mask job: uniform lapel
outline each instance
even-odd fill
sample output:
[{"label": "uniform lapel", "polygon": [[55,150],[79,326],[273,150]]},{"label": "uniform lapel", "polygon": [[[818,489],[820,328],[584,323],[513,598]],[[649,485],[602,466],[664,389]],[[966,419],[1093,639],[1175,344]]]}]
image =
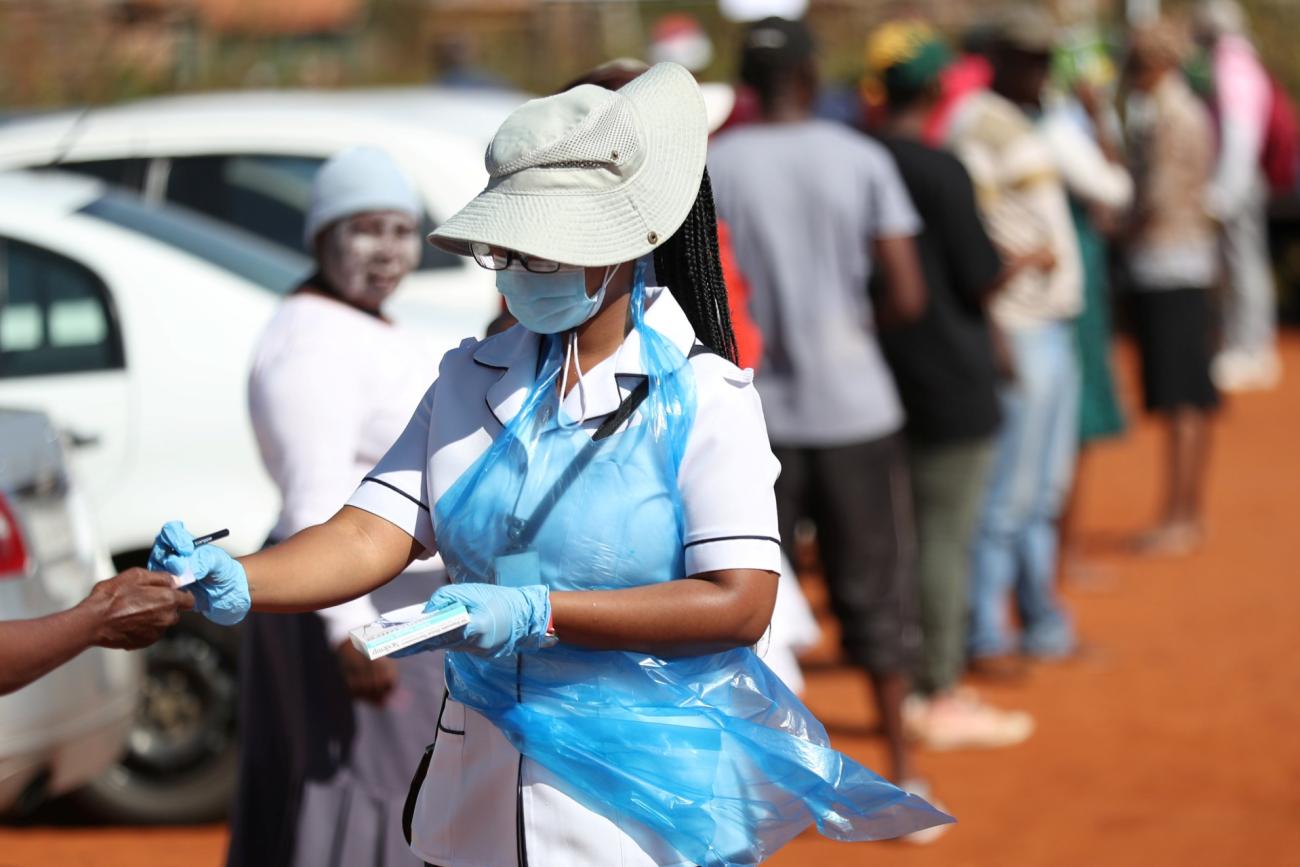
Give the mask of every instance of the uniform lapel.
[{"label": "uniform lapel", "polygon": [[518,325],[482,342],[472,355],[475,363],[494,370],[498,374],[485,393],[485,399],[489,409],[500,424],[505,427],[520,410],[536,377],[539,343],[539,336]]}]

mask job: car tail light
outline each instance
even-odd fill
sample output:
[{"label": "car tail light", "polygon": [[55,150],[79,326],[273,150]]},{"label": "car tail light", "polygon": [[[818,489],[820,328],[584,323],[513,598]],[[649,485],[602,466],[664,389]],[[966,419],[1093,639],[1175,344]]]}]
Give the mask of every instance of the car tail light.
[{"label": "car tail light", "polygon": [[18,523],[4,495],[0,493],[0,579],[22,577],[27,571],[28,555]]}]

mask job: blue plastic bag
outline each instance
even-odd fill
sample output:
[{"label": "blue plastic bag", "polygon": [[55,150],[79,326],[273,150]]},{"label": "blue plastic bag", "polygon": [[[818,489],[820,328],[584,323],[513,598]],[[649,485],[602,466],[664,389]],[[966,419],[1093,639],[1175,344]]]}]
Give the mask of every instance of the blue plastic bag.
[{"label": "blue plastic bag", "polygon": [[[824,728],[750,649],[672,659],[631,652],[590,650],[563,645],[497,660],[457,652],[447,653],[447,683],[452,697],[490,719],[519,751],[559,777],[571,798],[615,821],[630,817],[671,844],[683,857],[706,867],[758,864],[812,823],[834,840],[870,840],[897,836],[953,820],[831,748]],[[692,368],[672,343],[644,323],[644,266],[638,262],[631,304],[639,350],[650,388],[631,425],[601,441],[561,423],[557,379],[564,358],[558,339],[545,340],[537,380],[520,411],[488,450],[435,505],[434,519],[440,550],[453,582],[545,583],[554,590],[616,589],[684,578],[683,511],[675,479],[694,417],[695,393]]]}]

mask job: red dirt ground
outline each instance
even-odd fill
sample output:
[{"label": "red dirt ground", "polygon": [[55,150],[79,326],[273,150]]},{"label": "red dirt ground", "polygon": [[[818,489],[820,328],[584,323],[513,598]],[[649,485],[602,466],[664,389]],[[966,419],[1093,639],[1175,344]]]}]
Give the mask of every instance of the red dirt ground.
[{"label": "red dirt ground", "polygon": [[[1300,453],[1300,339],[1289,335],[1282,346],[1290,378],[1275,392],[1234,398],[1221,417],[1209,495],[1209,541],[1202,552],[1185,560],[1137,560],[1122,550],[1122,539],[1154,514],[1160,458],[1159,431],[1143,420],[1126,440],[1097,448],[1087,467],[1079,513],[1080,537],[1098,573],[1066,590],[1090,653],[1078,661],[1036,669],[1026,685],[983,690],[997,704],[1031,710],[1039,730],[1027,745],[1004,751],[920,755],[922,769],[961,824],[929,848],[895,843],[847,845],[805,834],[768,863],[779,867],[872,865],[970,867],[1213,867],[1300,864],[1300,569]],[[221,863],[225,830],[215,827],[152,830],[58,827],[0,828],[0,867],[67,865],[95,867],[197,867]],[[808,702],[828,726],[838,747],[877,767],[882,750],[868,735],[869,713],[863,684],[823,649],[810,665]]]}]

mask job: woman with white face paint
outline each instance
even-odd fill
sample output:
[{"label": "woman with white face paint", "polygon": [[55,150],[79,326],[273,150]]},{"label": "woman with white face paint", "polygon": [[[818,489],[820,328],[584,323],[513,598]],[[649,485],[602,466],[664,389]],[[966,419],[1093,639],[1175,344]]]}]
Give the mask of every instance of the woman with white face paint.
[{"label": "woman with white face paint", "polygon": [[433,243],[492,270],[518,326],[450,352],[403,434],[335,516],[274,548],[237,560],[194,541],[177,522],[165,526],[152,553],[158,567],[198,575],[196,606],[218,621],[237,620],[246,611],[310,610],[371,591],[418,558],[439,551],[453,583],[434,592],[428,611],[463,604],[470,623],[413,650],[447,649],[447,699],[427,724],[431,744],[419,764],[404,815],[412,849],[428,863],[449,867],[757,864],[812,823],[836,839],[862,840],[901,835],[951,819],[832,749],[821,725],[752,652],[771,616],[781,561],[772,484],[778,472],[750,375],[736,367],[705,160],[706,119],[698,87],[685,68],[661,63],[615,93],[589,84],[525,104],[507,119],[488,148],[489,187],[430,236]]},{"label": "woman with white face paint", "polygon": [[[244,627],[240,679],[242,752],[238,798],[232,814],[231,867],[340,864],[374,867],[420,864],[407,847],[401,832],[401,799],[410,768],[428,742],[425,718],[437,713],[443,690],[440,659],[369,660],[352,647],[347,632],[384,612],[427,599],[445,576],[424,562],[374,592],[316,614],[283,616],[254,615]],[[419,201],[412,187],[388,155],[376,148],[354,148],[326,161],[315,180],[304,240],[317,262],[317,271],[285,301],[259,341],[249,385],[251,415],[263,459],[282,496],[282,511],[268,541],[275,543],[332,516],[400,433],[426,387],[437,359],[382,315],[383,304],[418,262]]]}]

